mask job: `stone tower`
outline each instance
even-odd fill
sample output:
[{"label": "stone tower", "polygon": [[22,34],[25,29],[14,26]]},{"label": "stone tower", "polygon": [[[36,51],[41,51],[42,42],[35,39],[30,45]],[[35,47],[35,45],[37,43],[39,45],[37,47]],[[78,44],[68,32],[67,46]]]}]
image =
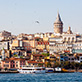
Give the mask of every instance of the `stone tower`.
[{"label": "stone tower", "polygon": [[63,30],[63,22],[62,22],[59,14],[58,12],[56,20],[54,24],[54,30],[55,34],[62,34]]},{"label": "stone tower", "polygon": [[69,34],[73,34],[71,30],[71,27],[69,27],[67,33]]}]

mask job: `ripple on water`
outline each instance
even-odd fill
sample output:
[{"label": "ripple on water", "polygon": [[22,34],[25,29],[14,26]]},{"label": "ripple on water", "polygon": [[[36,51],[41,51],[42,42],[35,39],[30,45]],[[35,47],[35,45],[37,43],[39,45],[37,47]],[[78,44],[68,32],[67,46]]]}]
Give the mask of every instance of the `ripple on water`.
[{"label": "ripple on water", "polygon": [[47,73],[45,74],[0,74],[0,82],[82,82],[82,73]]}]

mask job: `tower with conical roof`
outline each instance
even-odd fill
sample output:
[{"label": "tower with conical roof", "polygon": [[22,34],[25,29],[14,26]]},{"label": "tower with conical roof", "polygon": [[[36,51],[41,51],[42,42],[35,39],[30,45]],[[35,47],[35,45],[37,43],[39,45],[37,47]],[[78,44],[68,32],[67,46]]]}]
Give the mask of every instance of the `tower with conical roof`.
[{"label": "tower with conical roof", "polygon": [[62,34],[63,30],[63,22],[62,22],[59,14],[58,12],[56,20],[54,24],[54,30],[55,34]]}]

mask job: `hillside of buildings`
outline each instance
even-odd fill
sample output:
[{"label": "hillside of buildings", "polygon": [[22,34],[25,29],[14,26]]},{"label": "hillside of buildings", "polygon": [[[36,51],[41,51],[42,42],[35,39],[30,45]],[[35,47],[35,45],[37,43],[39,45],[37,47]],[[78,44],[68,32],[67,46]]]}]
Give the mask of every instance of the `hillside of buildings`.
[{"label": "hillside of buildings", "polygon": [[43,33],[27,34],[22,33],[16,36],[11,33],[12,32],[5,31],[5,30],[0,32],[0,69],[6,69],[4,68],[11,69],[17,69],[21,67],[21,65],[33,65],[49,67],[55,68],[56,67],[61,67],[67,69],[82,69],[82,35],[75,33],[72,32],[71,27],[68,28],[67,32],[63,32],[63,22],[61,20],[59,13],[58,14],[56,20],[54,23],[54,33],[52,32]]}]

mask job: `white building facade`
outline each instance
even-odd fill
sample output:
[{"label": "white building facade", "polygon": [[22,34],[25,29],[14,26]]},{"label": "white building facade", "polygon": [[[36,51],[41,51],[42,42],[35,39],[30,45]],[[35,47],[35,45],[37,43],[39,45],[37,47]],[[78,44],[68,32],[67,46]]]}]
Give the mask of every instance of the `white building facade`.
[{"label": "white building facade", "polygon": [[[56,19],[56,23],[53,24],[55,25],[55,28],[54,28],[54,37],[51,37],[49,38],[49,51],[50,51],[50,54],[54,54],[56,52],[64,53],[66,50],[67,52],[72,53],[73,52],[73,50],[82,50],[82,36],[72,32],[70,27],[68,28],[67,32],[63,32],[63,25],[62,28],[56,27],[56,24],[58,24],[60,27],[61,23],[62,23],[62,25],[64,24],[62,22],[59,14],[58,14]],[[58,28],[58,29],[55,29],[55,28]],[[55,31],[56,30],[56,31]],[[59,30],[60,30],[60,31]],[[62,31],[61,30],[62,30]],[[60,32],[61,31],[61,32]]]}]

